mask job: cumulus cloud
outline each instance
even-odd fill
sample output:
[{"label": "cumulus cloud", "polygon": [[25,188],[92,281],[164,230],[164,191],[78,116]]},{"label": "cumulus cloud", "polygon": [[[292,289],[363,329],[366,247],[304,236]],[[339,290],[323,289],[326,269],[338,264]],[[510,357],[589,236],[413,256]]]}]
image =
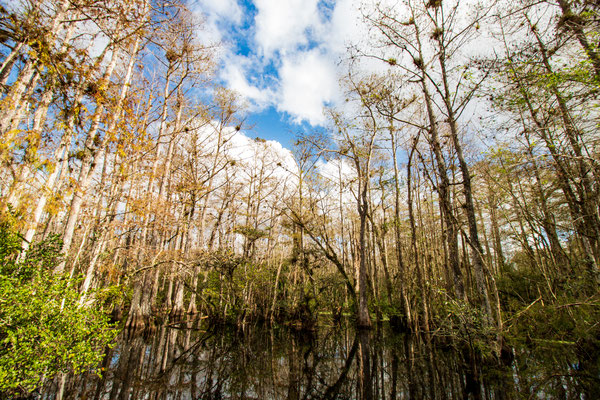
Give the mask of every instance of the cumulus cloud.
[{"label": "cumulus cloud", "polygon": [[296,183],[296,177],[298,173],[298,167],[290,150],[284,148],[279,142],[270,140],[254,139],[249,137],[242,131],[234,133],[229,141],[229,145],[226,151],[229,156],[244,166],[249,167],[251,171],[256,171],[261,169],[261,167],[266,167],[270,176],[279,178],[283,180],[287,180],[291,188],[295,187]]},{"label": "cumulus cloud", "polygon": [[[219,29],[224,42],[230,44],[226,49],[221,77],[226,85],[247,99],[250,106],[249,111],[261,111],[270,107],[287,114],[294,123],[307,122],[312,125],[322,125],[325,121],[322,109],[327,105],[335,105],[342,96],[338,83],[339,77],[343,71],[339,71],[339,60],[344,57],[347,45],[353,43],[366,36],[366,29],[362,26],[357,0],[251,0],[247,0],[238,3],[239,0],[197,0],[193,4],[205,14],[211,26]],[[239,24],[231,30],[232,22]]]},{"label": "cumulus cloud", "polygon": [[317,6],[319,0],[254,0],[257,11],[255,22],[255,40],[265,57],[271,57],[276,50],[283,54],[289,51],[293,51],[298,45],[308,44],[310,31],[320,24],[320,17]]},{"label": "cumulus cloud", "polygon": [[333,182],[339,183],[340,179],[345,183],[356,179],[357,174],[355,169],[345,160],[334,159],[330,161],[318,161],[316,165],[317,169],[321,176]]},{"label": "cumulus cloud", "polygon": [[366,37],[367,30],[362,21],[360,11],[356,0],[337,0],[330,19],[322,31],[320,40],[329,51],[335,54],[344,54],[349,43],[357,43]]},{"label": "cumulus cloud", "polygon": [[250,82],[248,78],[250,74],[251,66],[248,64],[251,63],[251,59],[244,57],[232,56],[228,58],[221,74],[222,78],[226,81],[229,88],[235,91],[248,101],[249,111],[258,111],[263,109],[272,104],[272,100],[275,95],[270,87],[260,87],[256,84]]},{"label": "cumulus cloud", "polygon": [[306,121],[312,125],[321,125],[326,121],[322,109],[328,105],[337,105],[343,97],[338,83],[339,77],[344,71],[340,71],[339,61],[345,56],[348,44],[357,42],[366,36],[367,30],[362,22],[359,8],[356,0],[321,1],[313,0],[306,2],[299,0],[291,0],[291,6],[285,11],[280,11],[281,5],[279,0],[256,0],[257,5],[261,2],[265,15],[285,25],[279,28],[276,22],[268,24],[259,19],[260,13],[256,20],[257,34],[257,41],[266,56],[278,50],[281,63],[277,71],[279,80],[276,109],[290,115],[295,123]]},{"label": "cumulus cloud", "polygon": [[318,49],[302,53],[298,53],[291,57],[285,59],[279,72],[280,80],[280,101],[277,106],[278,110],[288,112],[297,123],[305,120],[314,125],[322,124],[325,120],[323,112],[323,107],[335,99],[337,86],[337,76],[334,63]]}]

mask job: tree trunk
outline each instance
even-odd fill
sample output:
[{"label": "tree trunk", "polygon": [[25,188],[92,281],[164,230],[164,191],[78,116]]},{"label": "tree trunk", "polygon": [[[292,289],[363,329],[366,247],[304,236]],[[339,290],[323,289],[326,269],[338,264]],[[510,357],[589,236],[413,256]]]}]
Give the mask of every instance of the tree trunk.
[{"label": "tree trunk", "polygon": [[[92,124],[85,143],[85,155],[81,161],[81,166],[78,181],[71,201],[63,235],[63,242],[62,251],[64,259],[55,269],[56,274],[64,271],[72,242],[73,241],[76,225],[79,219],[79,215],[89,187],[99,161],[104,152],[104,142],[108,140],[109,135],[105,134],[104,140],[100,140],[101,144],[95,144],[100,126],[100,122],[104,112],[104,105],[102,101],[96,105],[96,109],[92,120]],[[110,79],[117,62],[119,51],[114,48],[111,61],[106,69],[100,85],[104,86]],[[118,117],[114,115],[115,122]]]}]

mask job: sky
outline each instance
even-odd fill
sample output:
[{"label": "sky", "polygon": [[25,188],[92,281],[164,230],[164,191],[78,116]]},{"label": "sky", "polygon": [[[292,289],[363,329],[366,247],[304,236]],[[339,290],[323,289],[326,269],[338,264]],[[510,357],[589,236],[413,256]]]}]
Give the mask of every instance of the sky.
[{"label": "sky", "polygon": [[338,82],[343,67],[340,62],[345,57],[347,45],[356,42],[362,36],[358,3],[354,0],[189,0],[189,7],[206,21],[204,33],[209,40],[221,42],[221,61],[218,76],[224,86],[235,91],[244,98],[248,107],[247,124],[247,136],[279,141],[285,147],[290,148],[296,133],[317,128],[327,122],[323,112],[324,107],[338,105],[343,97]]}]

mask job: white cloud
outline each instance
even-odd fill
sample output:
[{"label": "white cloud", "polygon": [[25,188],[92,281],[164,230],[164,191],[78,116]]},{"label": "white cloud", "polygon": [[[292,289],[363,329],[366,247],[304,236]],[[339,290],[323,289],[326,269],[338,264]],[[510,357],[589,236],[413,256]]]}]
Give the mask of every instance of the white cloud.
[{"label": "white cloud", "polygon": [[356,0],[337,0],[331,18],[325,29],[322,33],[321,39],[325,46],[332,52],[340,55],[345,53],[347,45],[351,43],[357,43],[366,37],[367,30],[362,21],[360,11]]},{"label": "white cloud", "polygon": [[255,0],[254,2],[258,12],[255,19],[255,40],[261,49],[262,53],[267,57],[271,57],[274,51],[278,51],[283,54],[291,50],[292,51],[299,45],[309,43],[308,30],[313,29],[320,24],[320,18],[317,7],[318,0]]},{"label": "white cloud", "polygon": [[[239,161],[239,167],[244,168],[249,168],[249,171],[257,171],[264,167],[269,170],[266,174],[289,182],[291,188],[295,187],[297,179],[298,167],[294,158],[290,150],[284,148],[279,142],[271,140],[256,140],[250,138],[242,131],[233,133],[226,153],[233,159]],[[238,180],[242,176],[237,176]]]},{"label": "white cloud", "polygon": [[339,215],[339,200],[338,190],[342,190],[341,200],[344,206],[351,206],[356,204],[356,193],[354,189],[356,180],[356,170],[346,160],[335,159],[328,161],[318,161],[316,165],[318,173],[336,188],[334,193],[325,191],[321,193],[329,204],[327,207],[330,209],[331,215]]},{"label": "white cloud", "polygon": [[221,75],[224,80],[227,84],[229,88],[235,91],[248,101],[250,111],[257,111],[263,109],[271,104],[274,96],[272,89],[265,87],[261,88],[256,85],[250,83],[248,80],[250,65],[247,65],[253,61],[245,57],[231,56],[227,60]]},{"label": "white cloud", "polygon": [[[323,107],[328,104],[335,105],[342,96],[337,80],[341,74],[339,62],[346,54],[346,46],[365,37],[367,31],[362,23],[357,0],[253,0],[256,11],[255,17],[247,29],[238,24],[239,31],[234,32],[229,28],[231,21],[242,21],[247,12],[243,3],[238,0],[196,0],[193,7],[207,15],[207,21],[211,28],[218,29],[226,47],[221,77],[228,87],[247,99],[250,111],[263,110],[271,106],[281,112],[287,113],[296,124],[305,121],[313,125],[324,124]],[[240,48],[246,49],[243,55],[234,53]],[[227,47],[228,40],[233,45]]]},{"label": "white cloud", "polygon": [[319,50],[315,49],[310,51],[296,54],[292,57],[285,58],[279,71],[280,81],[280,101],[277,105],[278,110],[288,112],[298,122],[305,120],[314,125],[322,124],[325,120],[322,108],[336,98],[338,84],[335,68],[335,63]]},{"label": "white cloud", "polygon": [[222,47],[226,47],[231,44],[228,37],[232,24],[237,25],[241,24],[243,15],[242,9],[236,0],[193,0],[188,3],[189,9],[195,14],[199,21],[203,22],[198,33],[200,41],[208,44],[221,43]]},{"label": "white cloud", "polygon": [[211,19],[217,17],[238,24],[241,22],[243,13],[241,8],[236,0],[196,0],[189,5],[191,9],[200,10],[211,18]]},{"label": "white cloud", "polygon": [[356,171],[347,161],[338,159],[334,159],[330,161],[318,161],[316,165],[318,171],[320,175],[329,180],[338,184],[341,176],[342,183],[346,183],[356,179]]},{"label": "white cloud", "polygon": [[[255,166],[267,159],[272,165],[272,168],[276,170],[282,176],[287,176],[290,172],[297,175],[298,167],[291,151],[283,147],[279,142],[271,140],[253,139],[244,131],[239,131],[233,127],[229,127],[221,128],[220,121],[214,120],[208,123],[202,120],[192,120],[191,124],[194,128],[195,132],[198,136],[198,141],[205,155],[213,154],[218,145],[217,141],[219,137],[226,143],[221,149],[228,157],[239,162],[243,165],[250,166]],[[223,129],[221,135],[217,134],[217,129]]]}]

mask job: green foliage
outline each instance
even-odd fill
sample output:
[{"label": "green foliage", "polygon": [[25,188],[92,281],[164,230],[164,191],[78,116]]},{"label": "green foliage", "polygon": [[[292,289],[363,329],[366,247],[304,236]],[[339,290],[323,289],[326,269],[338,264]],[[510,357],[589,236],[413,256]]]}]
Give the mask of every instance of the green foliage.
[{"label": "green foliage", "polygon": [[506,311],[506,328],[512,341],[541,341],[563,343],[575,343],[578,339],[598,343],[600,338],[600,327],[597,322],[600,318],[600,301],[594,280],[587,276],[583,266],[578,266],[576,262],[569,274],[562,274],[549,280],[526,258],[518,254],[513,258],[511,267],[506,267],[498,284],[503,306]]},{"label": "green foliage", "polygon": [[468,346],[471,350],[485,358],[492,358],[493,354],[495,350],[494,345],[497,331],[490,323],[485,314],[481,309],[472,305],[467,302],[450,297],[443,289],[439,288],[436,290],[446,299],[437,305],[438,314],[436,324],[438,328],[436,335],[442,337],[447,337],[451,339],[457,339],[458,342]]},{"label": "green foliage", "polygon": [[269,234],[263,230],[257,229],[250,226],[240,226],[234,229],[234,231],[244,236],[249,240],[252,242],[265,237]]},{"label": "green foliage", "polygon": [[8,395],[31,392],[42,383],[42,379],[48,379],[60,372],[71,372],[78,373],[95,367],[101,360],[105,348],[115,337],[116,331],[99,308],[92,306],[79,306],[80,296],[77,290],[78,280],[70,280],[68,275],[55,274],[51,271],[59,260],[60,242],[56,236],[33,246],[23,260],[19,260],[21,240],[8,223],[1,223],[0,228],[0,394]]}]

